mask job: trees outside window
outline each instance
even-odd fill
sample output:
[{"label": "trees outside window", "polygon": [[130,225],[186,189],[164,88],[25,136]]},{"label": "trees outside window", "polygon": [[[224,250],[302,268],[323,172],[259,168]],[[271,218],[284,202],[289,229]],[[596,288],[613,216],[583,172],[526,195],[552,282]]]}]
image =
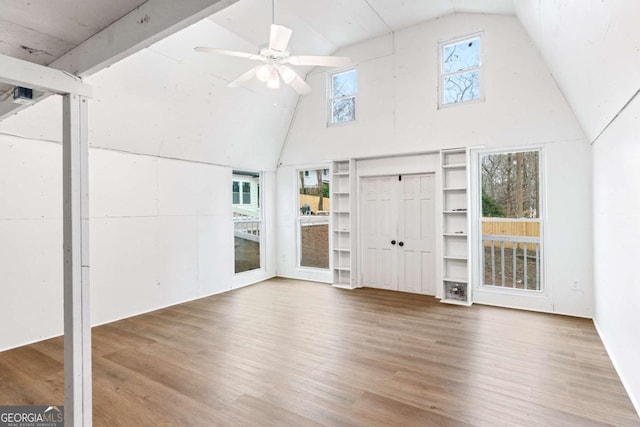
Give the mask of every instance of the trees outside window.
[{"label": "trees outside window", "polygon": [[336,73],[330,76],[329,110],[330,124],[336,124],[354,121],[356,117],[356,103],[357,81],[357,74],[355,69]]},{"label": "trees outside window", "polygon": [[481,39],[479,35],[478,35],[441,44],[440,49],[441,66],[440,79],[440,106],[476,100],[480,99],[481,93],[481,81],[480,76],[481,68]]}]

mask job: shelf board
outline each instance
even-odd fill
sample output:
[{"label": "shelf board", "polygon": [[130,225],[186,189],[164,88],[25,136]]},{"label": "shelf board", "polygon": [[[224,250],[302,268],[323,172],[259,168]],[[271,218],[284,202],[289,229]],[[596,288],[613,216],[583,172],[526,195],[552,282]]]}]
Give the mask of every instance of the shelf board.
[{"label": "shelf board", "polygon": [[468,189],[465,187],[451,187],[447,188],[443,188],[443,191],[465,191]]},{"label": "shelf board", "polygon": [[336,229],[332,231],[335,231],[333,232],[340,233],[350,233],[350,230],[346,229]]},{"label": "shelf board", "polygon": [[473,302],[455,300],[443,298],[441,301],[443,303],[458,305],[465,306],[471,306]]},{"label": "shelf board", "polygon": [[341,252],[351,252],[351,249],[343,248],[335,248],[332,250],[336,251]]},{"label": "shelf board", "polygon": [[351,174],[348,172],[334,172],[333,175],[336,176],[348,176]]},{"label": "shelf board", "polygon": [[450,149],[444,149],[440,151],[444,154],[459,153],[466,153],[466,148],[454,148]]},{"label": "shelf board", "polygon": [[339,271],[344,271],[349,272],[351,271],[350,267],[342,267],[338,266],[340,267],[334,267],[334,270]]},{"label": "shelf board", "polygon": [[338,214],[348,214],[351,212],[349,211],[334,211],[331,213]]},{"label": "shelf board", "polygon": [[466,261],[467,261],[467,257],[459,256],[449,256],[445,255],[444,257],[443,255],[443,259],[453,260]]},{"label": "shelf board", "polygon": [[335,191],[336,192],[332,192],[332,194],[337,195],[348,195],[351,193],[347,192]]},{"label": "shelf board", "polygon": [[442,212],[444,213],[442,214],[467,214],[467,210],[458,211],[454,210],[446,210]]},{"label": "shelf board", "polygon": [[448,237],[464,237],[464,238],[468,237],[468,234],[466,233],[443,233],[443,236]]},{"label": "shelf board", "polygon": [[443,282],[450,282],[459,283],[463,283],[467,284],[468,283],[468,279],[458,278],[448,277],[444,277],[443,280]]},{"label": "shelf board", "polygon": [[465,169],[466,167],[466,163],[453,163],[449,164],[444,164],[443,163],[442,168],[447,169]]}]

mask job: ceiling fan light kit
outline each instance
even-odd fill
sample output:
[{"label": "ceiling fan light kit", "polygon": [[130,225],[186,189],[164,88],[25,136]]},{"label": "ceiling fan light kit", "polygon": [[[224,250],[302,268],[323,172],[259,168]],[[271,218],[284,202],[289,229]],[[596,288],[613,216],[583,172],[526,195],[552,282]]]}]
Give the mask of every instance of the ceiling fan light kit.
[{"label": "ceiling fan light kit", "polygon": [[310,86],[291,68],[285,64],[305,66],[340,67],[350,64],[350,59],[346,57],[332,56],[291,56],[287,48],[292,34],[292,30],[284,26],[273,23],[271,27],[268,47],[263,48],[257,54],[205,47],[197,47],[193,49],[198,52],[218,54],[260,61],[264,64],[251,69],[228,84],[229,87],[238,87],[255,77],[269,88],[274,89],[280,89],[280,80],[289,85],[301,96],[311,92]]}]

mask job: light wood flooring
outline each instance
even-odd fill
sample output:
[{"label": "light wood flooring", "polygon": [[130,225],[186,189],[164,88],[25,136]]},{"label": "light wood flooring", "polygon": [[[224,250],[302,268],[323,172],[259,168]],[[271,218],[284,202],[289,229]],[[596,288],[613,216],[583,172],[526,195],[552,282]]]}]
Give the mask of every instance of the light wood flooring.
[{"label": "light wood flooring", "polygon": [[[442,304],[430,297],[371,289],[341,290],[322,284],[276,279],[234,291],[167,308],[93,329],[94,426],[412,426],[589,426],[593,425],[638,426],[640,422],[590,320],[474,305],[469,308]],[[61,337],[0,353],[0,404],[61,404],[63,400],[63,356]]]}]

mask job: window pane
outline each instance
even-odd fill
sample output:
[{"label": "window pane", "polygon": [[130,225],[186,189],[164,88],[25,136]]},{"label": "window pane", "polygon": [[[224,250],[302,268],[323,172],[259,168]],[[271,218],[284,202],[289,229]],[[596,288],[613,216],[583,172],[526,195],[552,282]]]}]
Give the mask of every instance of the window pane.
[{"label": "window pane", "polygon": [[260,175],[256,173],[237,171],[233,171],[233,216],[234,238],[234,257],[235,265],[234,269],[235,273],[239,273],[261,268],[260,248],[261,242],[261,213],[259,203],[259,196],[254,200],[255,204],[252,204],[252,193],[258,195],[259,191]]},{"label": "window pane", "polygon": [[243,200],[243,204],[251,204],[251,184],[248,182],[243,182],[242,190],[243,188],[242,194]]},{"label": "window pane", "polygon": [[329,177],[323,174],[323,169],[299,171],[299,215],[318,215],[325,216],[329,215],[330,205],[330,190]]},{"label": "window pane", "polygon": [[335,74],[332,77],[332,98],[342,97],[343,96],[354,95],[356,92],[356,70],[351,70],[346,72]]},{"label": "window pane", "polygon": [[308,223],[310,224],[301,223],[300,232],[300,239],[301,243],[300,254],[301,254],[300,265],[302,267],[320,268],[329,269],[329,250],[328,239],[329,241],[328,223]]},{"label": "window pane", "polygon": [[332,100],[332,123],[337,123],[346,122],[350,121],[355,120],[355,98],[345,98],[345,99]]},{"label": "window pane", "polygon": [[454,72],[466,69],[479,67],[480,63],[480,49],[479,51],[480,42],[479,38],[472,39],[449,45],[443,47],[443,71],[446,73]]},{"label": "window pane", "polygon": [[539,218],[539,151],[531,151],[527,152],[520,152],[486,155],[481,158],[482,177],[482,203],[483,217],[526,218]]},{"label": "window pane", "polygon": [[482,199],[481,235],[483,252],[482,264],[483,268],[482,283],[487,286],[533,291],[541,291],[543,287],[542,277],[543,263],[541,246],[540,191],[540,151],[529,151],[482,155],[480,159]]},{"label": "window pane", "polygon": [[480,94],[479,85],[479,72],[475,69],[474,71],[445,76],[444,81],[443,100],[444,104],[454,103],[478,99]]}]

